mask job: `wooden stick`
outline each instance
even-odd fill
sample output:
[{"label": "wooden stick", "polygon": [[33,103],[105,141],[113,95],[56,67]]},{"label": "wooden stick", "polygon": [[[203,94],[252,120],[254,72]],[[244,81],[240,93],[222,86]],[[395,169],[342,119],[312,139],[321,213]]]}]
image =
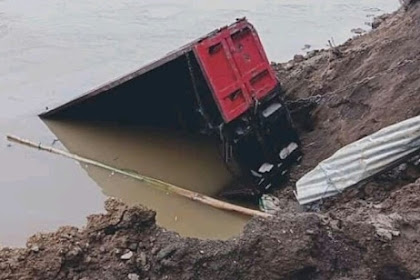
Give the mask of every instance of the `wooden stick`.
[{"label": "wooden stick", "polygon": [[157,179],[150,177],[121,170],[105,164],[74,154],[58,149],[40,144],[11,135],[7,135],[8,140],[41,150],[56,154],[98,167],[133,178],[140,181],[148,183],[152,186],[166,192],[170,192],[219,209],[231,211],[251,216],[257,216],[267,218],[272,216],[271,214],[251,209],[226,202],[215,199],[211,197],[194,192]]}]

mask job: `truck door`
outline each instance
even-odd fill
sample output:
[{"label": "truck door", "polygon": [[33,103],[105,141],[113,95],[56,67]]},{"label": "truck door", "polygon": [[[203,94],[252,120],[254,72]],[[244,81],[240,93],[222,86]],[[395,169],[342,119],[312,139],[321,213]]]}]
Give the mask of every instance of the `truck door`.
[{"label": "truck door", "polygon": [[201,41],[194,46],[194,52],[209,84],[214,98],[225,121],[229,122],[236,118],[249,109],[253,105],[255,101],[262,98],[275,88],[277,84],[277,80],[273,71],[270,66],[260,41],[256,32],[252,25],[245,20],[241,20],[227,28],[225,28]]}]

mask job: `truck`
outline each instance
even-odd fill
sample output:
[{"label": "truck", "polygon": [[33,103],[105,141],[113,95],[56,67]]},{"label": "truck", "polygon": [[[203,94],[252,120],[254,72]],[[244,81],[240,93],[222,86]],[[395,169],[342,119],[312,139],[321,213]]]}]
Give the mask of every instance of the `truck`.
[{"label": "truck", "polygon": [[247,18],[237,19],[233,24],[218,29],[198,39],[135,71],[103,85],[71,101],[40,114],[41,118],[90,120],[97,121],[107,121],[184,130],[190,133],[198,133],[217,138],[223,160],[244,186],[251,187],[252,195],[260,195],[267,192],[287,179],[290,167],[302,157],[299,139],[288,109],[284,101],[284,93],[274,71],[269,62],[257,32]]}]

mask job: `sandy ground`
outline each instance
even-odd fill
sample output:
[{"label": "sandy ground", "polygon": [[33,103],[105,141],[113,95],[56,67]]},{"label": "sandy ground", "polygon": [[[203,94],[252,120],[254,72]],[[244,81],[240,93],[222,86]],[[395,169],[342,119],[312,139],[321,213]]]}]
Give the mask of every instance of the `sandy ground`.
[{"label": "sandy ground", "polygon": [[3,248],[0,252],[0,279],[250,279],[412,279],[420,277],[420,178],[420,168],[414,160],[376,178],[370,182],[327,201],[317,211],[303,212],[294,200],[291,187],[298,178],[341,147],[392,123],[420,114],[420,1],[412,1],[397,12],[376,21],[374,31],[327,50],[309,53],[306,57],[297,56],[287,63],[274,65],[286,92],[288,100],[311,97],[319,103],[303,117],[295,119],[299,129],[305,155],[301,164],[292,172],[290,186],[276,192],[282,203],[282,210],[272,219],[251,219],[240,236],[227,241],[210,241],[181,237],[156,225],[154,212],[141,207],[128,207],[114,199],[106,202],[107,214],[89,216],[87,226],[82,229],[64,227],[54,233],[35,235],[29,239],[26,248],[15,249]]}]

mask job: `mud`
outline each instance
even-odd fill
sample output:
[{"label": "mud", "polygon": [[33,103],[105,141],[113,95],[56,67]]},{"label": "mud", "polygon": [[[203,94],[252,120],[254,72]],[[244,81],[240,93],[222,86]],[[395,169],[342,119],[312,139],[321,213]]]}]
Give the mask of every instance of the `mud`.
[{"label": "mud", "polygon": [[350,40],[343,45],[309,54],[283,64],[274,65],[290,100],[317,96],[317,106],[306,111],[308,117],[297,121],[305,154],[302,163],[292,172],[290,186],[276,192],[282,203],[282,210],[272,219],[252,219],[238,237],[225,241],[203,240],[181,237],[156,225],[154,212],[138,206],[127,206],[115,200],[107,200],[106,205],[107,213],[88,217],[88,225],[82,229],[64,227],[54,233],[36,235],[29,239],[26,248],[16,249],[3,248],[0,252],[0,279],[271,279],[414,279],[420,277],[420,174],[418,161],[414,160],[324,203],[316,212],[301,212],[294,199],[291,186],[302,175],[339,148],[385,126],[419,114],[420,106],[420,2],[412,1],[396,13],[384,18],[374,31]]},{"label": "mud", "polygon": [[[331,213],[322,214],[308,213],[293,214],[284,212],[269,220],[254,219],[246,226],[243,233],[237,238],[226,241],[207,241],[196,239],[179,237],[176,233],[167,231],[155,225],[155,213],[139,206],[129,207],[114,200],[108,200],[106,204],[107,214],[89,216],[87,227],[82,230],[66,226],[52,234],[38,234],[29,239],[26,249],[4,249],[0,252],[1,268],[0,279],[412,279],[419,274],[419,231],[420,181],[391,194],[391,197],[382,204],[373,206],[357,205],[357,212],[343,217],[336,217]],[[397,199],[416,205],[407,212],[403,211],[395,214],[399,210],[393,202]],[[405,191],[411,192],[410,198],[406,198]],[[389,238],[386,231],[394,232]]]}]

